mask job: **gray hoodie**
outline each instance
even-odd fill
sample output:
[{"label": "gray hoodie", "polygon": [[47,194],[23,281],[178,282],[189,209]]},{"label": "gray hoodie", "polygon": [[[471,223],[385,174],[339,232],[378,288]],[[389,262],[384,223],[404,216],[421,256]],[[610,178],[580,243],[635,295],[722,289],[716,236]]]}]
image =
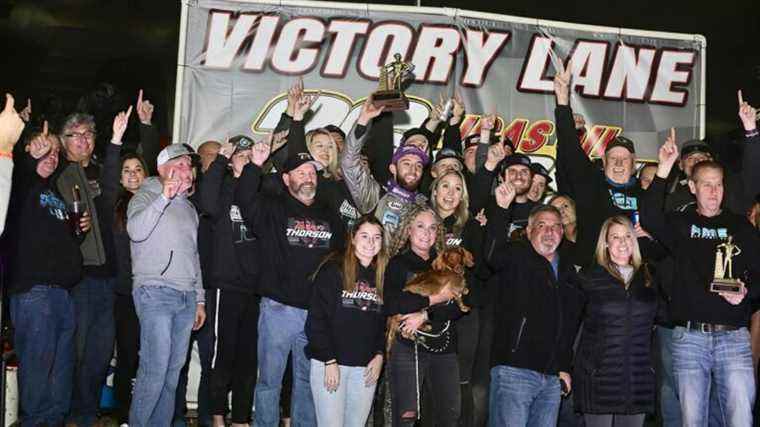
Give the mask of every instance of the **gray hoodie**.
[{"label": "gray hoodie", "polygon": [[165,286],[181,291],[195,290],[198,302],[205,302],[197,244],[198,216],[195,208],[185,195],[179,195],[170,200],[162,195],[162,185],[158,178],[152,177],[145,180],[137,193],[132,197],[127,210],[127,231],[130,237],[134,287],[147,286]]}]

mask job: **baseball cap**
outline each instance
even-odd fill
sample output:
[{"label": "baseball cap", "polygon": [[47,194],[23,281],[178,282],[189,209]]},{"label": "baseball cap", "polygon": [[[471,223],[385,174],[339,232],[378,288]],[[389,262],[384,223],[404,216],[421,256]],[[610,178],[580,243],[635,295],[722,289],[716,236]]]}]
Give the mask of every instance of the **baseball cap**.
[{"label": "baseball cap", "polygon": [[462,163],[463,161],[462,157],[458,153],[452,149],[448,148],[441,148],[436,154],[435,159],[433,163],[436,163],[442,160],[447,159],[455,159]]},{"label": "baseball cap", "polygon": [[710,155],[713,158],[713,153],[711,148],[708,144],[703,141],[699,140],[689,140],[684,142],[682,146],[680,155],[681,159],[684,159],[690,155],[698,152]]},{"label": "baseball cap", "polygon": [[179,157],[187,155],[192,158],[199,155],[194,151],[192,147],[187,144],[174,143],[167,146],[158,154],[157,159],[157,166],[161,166],[171,160]]},{"label": "baseball cap", "polygon": [[430,160],[428,155],[423,151],[416,146],[408,145],[401,145],[394,153],[392,157],[391,164],[397,164],[398,160],[407,155],[412,155],[416,156],[420,159],[424,167],[428,164]]},{"label": "baseball cap", "polygon": [[531,167],[531,161],[529,157],[523,154],[517,153],[511,155],[504,158],[501,163],[501,170],[502,172],[508,168],[512,166],[519,165],[525,166],[529,168]]},{"label": "baseball cap", "polygon": [[305,152],[300,152],[302,153],[297,153],[287,158],[283,165],[282,172],[287,173],[295,169],[296,169],[304,164],[311,163],[317,170],[321,170],[321,165],[313,159],[313,158],[309,153]]},{"label": "baseball cap", "polygon": [[326,126],[322,129],[328,130],[327,131],[332,133],[336,133],[340,134],[345,140],[346,135],[344,131],[339,127],[331,124]]},{"label": "baseball cap", "polygon": [[429,146],[431,141],[430,135],[431,137],[430,133],[427,129],[419,128],[415,128],[411,128],[404,132],[402,136],[402,144],[406,142],[411,137],[416,135],[420,135],[424,137],[427,141]]},{"label": "baseball cap", "polygon": [[549,174],[549,172],[544,166],[539,163],[531,163],[529,167],[534,175],[539,175],[543,176],[546,180],[547,185],[553,181]]},{"label": "baseball cap", "polygon": [[229,142],[233,144],[235,148],[233,153],[236,153],[240,151],[251,149],[256,142],[251,138],[247,136],[243,135],[238,135],[230,138]]},{"label": "baseball cap", "polygon": [[613,148],[618,147],[622,147],[628,150],[630,153],[635,154],[635,150],[633,141],[625,137],[621,136],[617,136],[616,138],[607,145],[605,149],[605,153]]}]

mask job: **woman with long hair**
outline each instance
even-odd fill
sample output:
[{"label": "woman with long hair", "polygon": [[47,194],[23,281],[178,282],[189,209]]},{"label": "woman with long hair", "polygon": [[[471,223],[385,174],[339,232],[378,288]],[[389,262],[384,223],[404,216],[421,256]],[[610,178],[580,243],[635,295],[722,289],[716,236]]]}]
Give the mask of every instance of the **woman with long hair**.
[{"label": "woman with long hair", "polygon": [[639,427],[643,425],[646,413],[653,413],[656,381],[652,363],[651,338],[657,307],[657,293],[647,268],[642,259],[633,224],[626,216],[614,216],[604,222],[596,245],[595,264],[582,271],[580,285],[585,296],[586,302],[583,318],[584,326],[576,356],[573,379],[576,410],[583,413],[587,427]]},{"label": "woman with long hair", "polygon": [[[403,291],[404,287],[416,274],[430,269],[437,253],[444,249],[443,232],[440,216],[428,205],[415,205],[408,212],[397,231],[390,249],[396,254],[390,261],[386,278],[385,301],[386,315],[402,314],[400,330],[391,346],[389,365],[393,426],[412,426],[420,417],[421,395],[425,382],[431,382],[425,390],[434,390],[432,397],[434,424],[444,426],[455,426],[459,420],[461,405],[457,351],[457,338],[455,320],[463,315],[456,304],[450,303],[457,295],[447,287],[429,297]],[[424,323],[430,323],[429,331],[420,330]]]},{"label": "woman with long hair", "polygon": [[575,244],[577,235],[577,228],[576,205],[574,200],[566,194],[556,194],[549,200],[548,204],[557,208],[560,213],[564,231],[564,239]]},{"label": "woman with long hair", "polygon": [[383,227],[373,215],[365,215],[360,218],[349,233],[345,252],[328,257],[315,274],[314,291],[305,327],[308,342],[305,352],[311,360],[310,373],[310,382],[316,410],[317,423],[321,426],[364,426],[369,415],[377,382],[381,372],[383,362],[385,327],[385,317],[383,311],[383,286],[388,257],[383,244]]},{"label": "woman with long hair", "polygon": [[474,273],[479,263],[484,234],[482,225],[469,214],[469,196],[465,178],[461,171],[451,170],[439,176],[431,183],[431,205],[442,220],[445,246],[461,246],[473,254],[475,266],[467,270],[465,275],[469,291],[465,303],[473,309],[456,322],[458,342],[457,348],[462,399],[462,426],[473,425],[476,401],[473,396],[471,381],[476,363],[477,355],[488,350],[481,345],[486,345],[490,340],[480,341],[481,332],[490,332],[490,329],[482,331],[483,326],[481,312],[485,305],[482,293],[483,287]]}]

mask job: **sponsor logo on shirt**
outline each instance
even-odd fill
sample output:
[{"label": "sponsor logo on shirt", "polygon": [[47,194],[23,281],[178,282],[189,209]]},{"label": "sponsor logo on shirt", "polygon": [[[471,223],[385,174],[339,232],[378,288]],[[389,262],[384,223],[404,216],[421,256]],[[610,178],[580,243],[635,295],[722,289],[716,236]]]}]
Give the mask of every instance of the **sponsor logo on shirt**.
[{"label": "sponsor logo on shirt", "polygon": [[65,203],[50,190],[46,190],[40,194],[39,202],[41,207],[48,210],[49,215],[61,221],[65,221],[68,220],[68,212]]},{"label": "sponsor logo on shirt", "polygon": [[728,238],[728,232],[727,228],[719,228],[715,229],[711,228],[703,227],[695,225],[691,225],[690,234],[690,238],[695,239],[724,240]]},{"label": "sponsor logo on shirt", "polygon": [[290,245],[295,246],[311,248],[328,249],[332,233],[328,222],[314,219],[309,219],[289,218],[286,230],[286,236]]},{"label": "sponsor logo on shirt", "polygon": [[343,216],[349,219],[355,220],[359,218],[360,216],[358,211],[349,201],[344,199],[339,209],[339,213]]},{"label": "sponsor logo on shirt", "polygon": [[452,233],[448,233],[445,238],[446,246],[450,246],[455,247],[461,246],[462,242],[462,238],[457,236]]},{"label": "sponsor logo on shirt", "polygon": [[625,210],[638,210],[638,200],[636,197],[632,197],[620,192],[615,192],[611,189],[609,189],[611,198],[613,204],[620,209]]},{"label": "sponsor logo on shirt", "polygon": [[382,304],[375,287],[370,286],[366,281],[358,280],[356,286],[356,290],[352,292],[343,290],[341,295],[342,301],[342,306],[345,308],[371,312],[380,312]]},{"label": "sponsor logo on shirt", "polygon": [[237,237],[234,243],[240,243],[245,242],[252,241],[256,240],[254,235],[250,232],[245,224],[241,214],[238,206],[234,205],[231,205],[229,214],[232,225],[233,231],[233,235]]}]

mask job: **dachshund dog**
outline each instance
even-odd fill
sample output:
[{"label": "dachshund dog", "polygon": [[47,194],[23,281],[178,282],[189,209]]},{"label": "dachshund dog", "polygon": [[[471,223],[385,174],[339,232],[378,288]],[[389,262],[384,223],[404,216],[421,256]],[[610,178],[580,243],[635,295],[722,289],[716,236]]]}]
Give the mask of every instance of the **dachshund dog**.
[{"label": "dachshund dog", "polygon": [[[464,248],[458,247],[449,247],[440,253],[432,263],[431,270],[419,273],[410,280],[404,288],[405,291],[424,296],[429,296],[439,293],[447,284],[457,296],[454,300],[462,312],[469,312],[470,308],[463,303],[462,296],[469,293],[464,275],[466,267],[472,267],[474,263],[472,254]],[[387,325],[388,334],[386,348],[388,354],[399,329],[402,315],[397,314],[388,318]],[[431,327],[428,322],[419,328],[424,331],[430,331]],[[402,335],[406,338],[414,339],[410,336]]]}]

